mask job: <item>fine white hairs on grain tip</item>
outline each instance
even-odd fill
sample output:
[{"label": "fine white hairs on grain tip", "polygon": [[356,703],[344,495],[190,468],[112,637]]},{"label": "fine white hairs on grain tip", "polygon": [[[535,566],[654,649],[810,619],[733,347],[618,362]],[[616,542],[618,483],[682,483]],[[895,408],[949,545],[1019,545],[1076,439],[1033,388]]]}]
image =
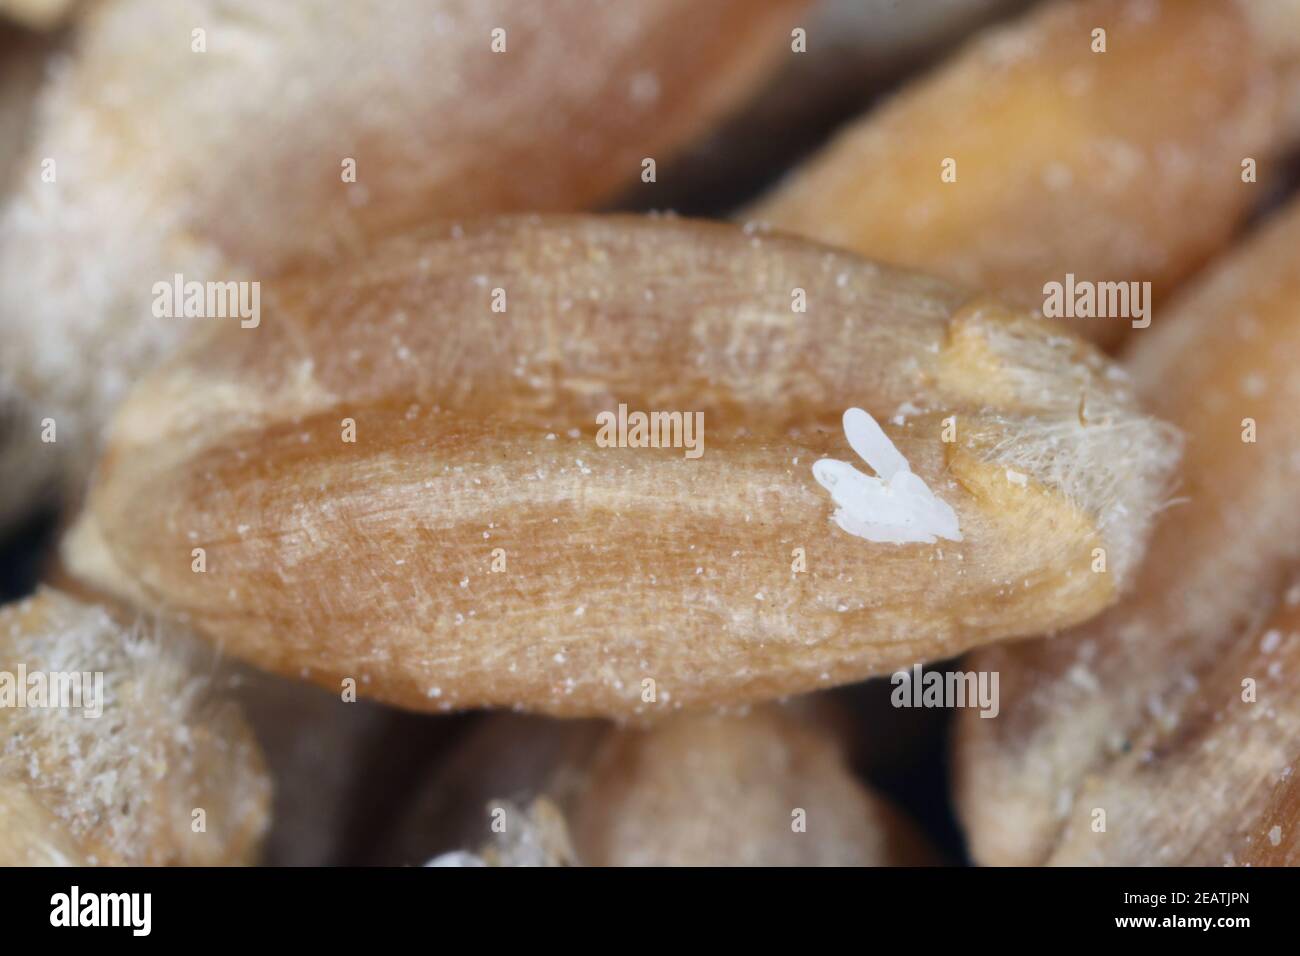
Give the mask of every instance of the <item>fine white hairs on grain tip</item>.
[{"label": "fine white hairs on grain tip", "polygon": [[847,533],[875,542],[890,543],[934,543],[937,536],[953,541],[962,541],[957,517],[953,509],[934,494],[920,477],[912,473],[908,462],[870,414],[859,408],[850,408],[843,415],[844,432],[850,446],[876,473],[878,478],[863,474],[850,463],[828,458],[818,460],[813,466],[814,477],[830,494],[837,508],[832,518]]}]

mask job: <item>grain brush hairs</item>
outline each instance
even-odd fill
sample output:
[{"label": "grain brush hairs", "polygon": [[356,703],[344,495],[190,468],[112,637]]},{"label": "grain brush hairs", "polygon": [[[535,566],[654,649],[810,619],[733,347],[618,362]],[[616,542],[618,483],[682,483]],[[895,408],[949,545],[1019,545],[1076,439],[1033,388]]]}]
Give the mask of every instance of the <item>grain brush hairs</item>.
[{"label": "grain brush hairs", "polygon": [[0,771],[0,865],[227,865],[253,862],[268,820],[270,789],[258,748],[236,707],[212,691],[210,651],[186,643],[178,633],[124,626],[104,609],[45,588],[35,596],[0,609]]},{"label": "grain brush hairs", "polygon": [[1088,308],[1065,316],[1077,333],[1110,347],[1152,318],[1150,306],[1229,242],[1250,212],[1278,191],[1280,164],[1300,135],[1300,7],[1293,0],[1133,3],[1122,0],[1041,3],[1018,22],[983,33],[961,53],[843,132],[743,217],[994,292],[1012,302],[1042,310],[1048,283],[1133,283],[1136,294],[1120,316]]},{"label": "grain brush hairs", "polygon": [[[1133,574],[1177,448],[1167,428],[1139,412],[1122,374],[1092,348],[1023,313],[821,246],[713,224],[620,216],[507,218],[427,228],[378,243],[346,265],[302,273],[268,289],[258,329],[224,326],[139,384],[119,414],[87,508],[63,549],[73,573],[144,608],[179,616],[227,650],[262,667],[335,688],[350,677],[363,695],[421,710],[510,705],[560,715],[627,715],[768,699],[886,672],[984,643],[1079,623],[1115,601]],[[635,410],[703,413],[708,438],[697,460],[672,447],[604,447],[596,423],[622,403]]]},{"label": "grain brush hairs", "polygon": [[[313,256],[348,255],[363,238],[431,217],[539,209],[571,210],[597,204],[641,176],[645,158],[661,162],[747,97],[790,48],[789,23],[806,5],[800,0],[643,0],[631,5],[559,0],[542,5],[496,0],[363,0],[322,5],[241,0],[116,0],[86,6],[68,57],[39,94],[37,130],[19,166],[21,187],[0,213],[0,390],[17,424],[11,452],[42,464],[46,479],[60,472],[75,496],[97,450],[100,427],[129,384],[198,324],[231,320],[215,306],[195,316],[159,301],[152,290],[175,281],[255,284],[289,263]],[[57,441],[41,440],[44,420],[56,421]],[[28,498],[0,504],[19,513]]]},{"label": "grain brush hairs", "polygon": [[[1250,633],[1272,606],[1300,552],[1300,513],[1294,503],[1300,456],[1300,419],[1293,413],[1300,396],[1296,357],[1300,352],[1300,205],[1293,203],[1212,270],[1173,305],[1168,325],[1136,336],[1125,363],[1147,407],[1186,434],[1186,451],[1172,503],[1162,514],[1130,596],[1097,620],[1053,639],[995,648],[973,655],[971,667],[1001,673],[1002,713],[993,721],[959,714],[956,750],[957,800],[975,858],[984,863],[1030,865],[1049,858],[1096,806],[1087,795],[1095,779],[1104,780],[1144,738],[1146,727],[1171,731],[1200,694],[1209,669]],[[1249,710],[1263,720],[1265,707]]]}]

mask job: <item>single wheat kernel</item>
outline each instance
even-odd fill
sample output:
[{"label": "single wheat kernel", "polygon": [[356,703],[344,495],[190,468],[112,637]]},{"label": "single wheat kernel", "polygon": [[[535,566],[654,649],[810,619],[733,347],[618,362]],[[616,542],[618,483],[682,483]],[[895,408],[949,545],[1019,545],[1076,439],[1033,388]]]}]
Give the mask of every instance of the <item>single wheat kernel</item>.
[{"label": "single wheat kernel", "polygon": [[[1166,293],[1228,243],[1249,214],[1269,195],[1274,163],[1300,140],[1300,11],[1291,0],[1130,4],[1125,0],[1043,4],[1014,24],[982,34],[963,53],[845,131],[744,216],[896,264],[925,269],[1035,309],[1044,306],[1044,283],[1064,281],[1067,273],[1086,281],[1152,281],[1158,306]],[[1074,331],[1113,346],[1132,328],[1125,318],[1070,319]],[[1100,24],[1108,29],[1106,52],[1094,52],[1089,35]],[[1245,159],[1255,162],[1255,178],[1246,182]],[[943,161],[951,159],[953,176],[943,179]]]},{"label": "single wheat kernel", "polygon": [[[1138,412],[1122,376],[1094,349],[1030,316],[963,295],[943,282],[892,270],[803,241],[750,236],[730,226],[625,217],[526,218],[432,228],[384,242],[347,265],[303,273],[267,289],[260,328],[218,327],[174,363],[141,382],[121,412],[86,513],[64,549],[72,572],[147,609],[184,615],[202,633],[253,664],[337,687],[341,677],[367,675],[362,694],[430,711],[495,704],[568,715],[620,715],[761,700],[858,679],[988,642],[1077,624],[1114,602],[1132,574],[1177,449],[1167,429]],[[954,512],[962,540],[932,544],[873,542],[844,532],[808,463],[851,454],[840,423],[846,408],[872,409],[880,420],[906,404],[923,410],[884,430],[919,482]],[[701,414],[709,437],[698,460],[675,448],[609,448],[596,444],[597,418],[620,406]],[[494,312],[478,275],[510,290],[508,311]],[[807,289],[810,309],[792,314],[790,289]],[[792,548],[806,548],[807,573],[791,573]],[[204,571],[195,573],[194,548],[204,548]]]}]

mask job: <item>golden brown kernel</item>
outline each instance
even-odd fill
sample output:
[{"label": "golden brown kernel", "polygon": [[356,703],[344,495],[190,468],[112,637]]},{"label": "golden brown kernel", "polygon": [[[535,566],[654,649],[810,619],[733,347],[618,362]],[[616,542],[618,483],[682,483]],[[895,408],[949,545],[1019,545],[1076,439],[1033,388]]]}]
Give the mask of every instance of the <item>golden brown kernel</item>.
[{"label": "golden brown kernel", "polygon": [[[224,327],[142,383],[122,410],[88,510],[64,551],[71,569],[109,592],[185,618],[224,648],[263,667],[335,686],[343,676],[365,678],[363,693],[420,710],[502,704],[567,715],[641,714],[770,698],[861,678],[984,643],[1078,623],[1113,602],[1131,574],[1175,452],[1167,430],[1138,412],[1120,374],[1093,349],[1029,316],[965,297],[947,285],[796,240],[749,235],[732,227],[625,217],[527,218],[430,229],[382,243],[348,266],[301,274],[271,288],[260,328]],[[832,501],[811,473],[819,457],[850,458],[840,418],[852,406],[870,410],[926,487],[957,512],[962,540],[900,545],[862,540],[831,523]],[[600,447],[596,422],[620,406],[703,415],[707,436],[697,459],[678,448]],[[509,289],[507,310],[493,311],[491,289]],[[792,572],[790,553],[805,547],[807,573]],[[805,290],[808,311],[791,311],[791,289]]]},{"label": "golden brown kernel", "polygon": [[[857,251],[872,258],[931,271],[1035,309],[1044,307],[1044,284],[1074,277],[1087,282],[1150,282],[1158,299],[1228,242],[1250,212],[1267,198],[1276,160],[1300,137],[1300,114],[1294,109],[1300,78],[1300,14],[1289,0],[1132,4],[1119,0],[1044,4],[1016,24],[984,33],[963,53],[846,131],[748,215],[784,229]],[[1069,318],[1072,330],[1098,342],[1114,345],[1132,328],[1129,318]],[[1093,29],[1105,29],[1105,51],[1094,51]],[[1254,180],[1245,182],[1247,159],[1254,162]]]}]

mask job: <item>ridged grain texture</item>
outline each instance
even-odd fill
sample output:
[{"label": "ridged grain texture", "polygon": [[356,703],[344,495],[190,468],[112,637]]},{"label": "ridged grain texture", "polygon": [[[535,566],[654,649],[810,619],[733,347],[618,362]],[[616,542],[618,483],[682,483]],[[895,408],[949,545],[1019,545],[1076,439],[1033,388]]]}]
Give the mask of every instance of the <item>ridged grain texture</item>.
[{"label": "ridged grain texture", "polygon": [[[381,244],[346,268],[303,274],[267,290],[261,327],[213,326],[213,336],[139,385],[120,415],[87,512],[64,550],[72,572],[148,608],[180,616],[223,647],[263,667],[336,686],[353,675],[362,693],[415,709],[505,705],[574,716],[644,713],[772,698],[950,655],[982,643],[1080,623],[1116,599],[1138,559],[1176,449],[1168,430],[1138,412],[1120,374],[1092,349],[1037,320],[964,295],[935,280],[890,270],[819,246],[713,225],[627,217],[516,218],[426,230]],[[919,476],[958,513],[964,541],[933,546],[874,544],[839,531],[810,467],[822,455],[848,456],[838,419],[849,405],[872,409]],[[701,412],[707,425],[703,457],[688,460],[681,449],[600,448],[595,416],[623,402],[633,409]],[[508,290],[507,312],[491,311],[492,288]],[[792,288],[806,290],[807,313],[792,312]],[[792,574],[794,548],[803,547],[808,573]],[[206,572],[193,572],[193,548],[205,548]],[[641,700],[647,678],[659,688],[653,707]],[[356,442],[344,442],[344,418],[356,423]],[[504,549],[505,570],[491,571],[495,548]]]},{"label": "ridged grain texture", "polygon": [[[1269,597],[1273,610],[1263,624],[1226,637],[1223,653],[1202,672],[1175,719],[1155,721],[1135,735],[1130,749],[1103,773],[1086,779],[1049,861],[1052,865],[1300,866],[1300,693],[1300,579],[1292,573],[1283,592]],[[1106,810],[1106,829],[1100,833],[1090,825],[1095,808]]]},{"label": "ridged grain texture", "polygon": [[[268,3],[258,0],[117,0],[91,5],[78,25],[73,51],[42,92],[36,135],[22,162],[21,188],[0,217],[0,390],[24,399],[21,454],[44,465],[46,477],[66,471],[68,491],[76,495],[97,451],[101,425],[129,384],[176,345],[184,326],[151,318],[152,286],[179,273],[198,281],[260,280],[289,262],[317,255],[347,255],[366,237],[429,218],[519,210],[574,210],[600,202],[639,177],[644,156],[666,163],[671,153],[744,99],[789,49],[787,21],[803,0],[639,0],[635,4],[571,0],[526,5],[508,0],[351,0],[345,3]],[[37,439],[45,416],[59,421],[59,444],[43,447]],[[506,30],[505,53],[492,53],[492,30]],[[56,160],[57,181],[41,181],[44,158]],[[346,159],[356,160],[356,182],[343,181]],[[204,30],[205,52],[194,52],[194,30]]]},{"label": "ridged grain texture", "polygon": [[[1178,427],[1188,436],[1174,504],[1161,516],[1131,596],[1098,620],[1053,639],[991,649],[976,655],[970,666],[1001,672],[1002,714],[993,721],[958,715],[958,802],[976,858],[982,862],[1031,864],[1049,857],[1062,828],[1087,809],[1079,804],[1080,788],[1133,746],[1134,735],[1150,723],[1172,726],[1197,689],[1201,672],[1256,622],[1300,551],[1300,513],[1295,506],[1295,484],[1300,471],[1300,420],[1293,414],[1300,392],[1295,356],[1300,353],[1300,285],[1296,265],[1300,236],[1300,207],[1294,204],[1186,293],[1166,325],[1137,337],[1126,363],[1149,408]],[[1248,417],[1255,422],[1256,442],[1242,441]]]}]

